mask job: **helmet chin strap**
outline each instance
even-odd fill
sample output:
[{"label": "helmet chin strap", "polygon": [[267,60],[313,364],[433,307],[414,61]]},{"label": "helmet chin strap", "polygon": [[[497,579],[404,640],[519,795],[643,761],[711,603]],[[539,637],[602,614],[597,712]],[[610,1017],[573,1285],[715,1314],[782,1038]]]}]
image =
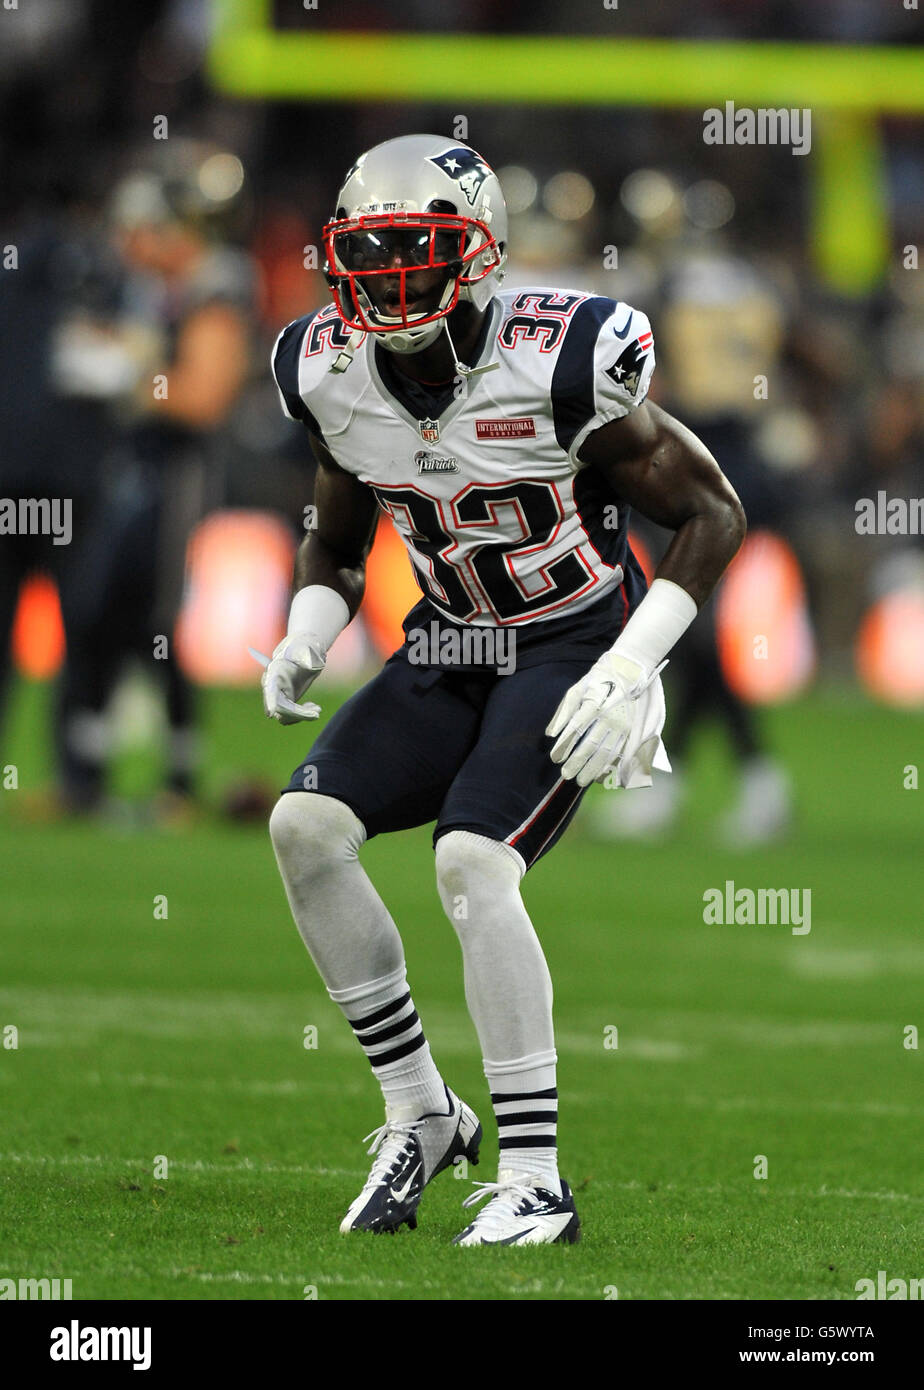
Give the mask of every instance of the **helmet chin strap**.
[{"label": "helmet chin strap", "polygon": [[452,339],[447,316],[443,321],[446,335],[454,361],[454,366],[457,374],[467,381],[471,378],[498,368],[500,363],[493,361],[479,367],[470,367],[460,360]]},{"label": "helmet chin strap", "polygon": [[352,332],[346,347],[340,352],[328,370],[334,373],[342,373],[351,365],[356,350],[364,335],[363,330],[357,329]]}]

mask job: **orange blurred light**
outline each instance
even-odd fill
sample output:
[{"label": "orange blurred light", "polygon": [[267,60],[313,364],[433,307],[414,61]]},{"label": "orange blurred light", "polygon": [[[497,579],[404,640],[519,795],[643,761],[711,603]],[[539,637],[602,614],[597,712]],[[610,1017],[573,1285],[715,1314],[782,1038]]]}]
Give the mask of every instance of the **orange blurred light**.
[{"label": "orange blurred light", "polygon": [[764,704],[777,703],[796,696],[809,682],[815,669],[815,645],[807,608],[801,569],[793,551],[783,539],[765,530],[750,534],[728,571],[718,595],[716,620],[718,651],[725,678],[734,692],[748,702]]},{"label": "orange blurred light", "polygon": [[654,577],[655,569],[649,549],[639,535],[630,529],[628,537],[629,545],[639,563],[647,582],[650,587]]},{"label": "orange blurred light", "polygon": [[12,651],[15,664],[21,674],[34,680],[46,680],[55,676],[61,667],[65,653],[65,637],[56,583],[49,575],[35,574],[28,578],[21,587],[12,633]]},{"label": "orange blurred light", "polygon": [[295,546],[290,528],[275,515],[263,512],[240,510],[213,513],[200,523],[191,536],[187,551],[187,587],[175,634],[178,659],[187,675],[196,682],[252,686],[259,674],[247,647],[269,654],[284,634]]},{"label": "orange blurred light", "polygon": [[401,624],[408,611],[421,597],[421,591],[415,580],[405,545],[388,519],[381,517],[373,546],[367,562],[367,580],[362,612],[369,634],[382,655],[389,655],[403,643],[404,636]]},{"label": "orange blurred light", "polygon": [[910,708],[924,706],[924,594],[918,590],[901,590],[888,595],[874,604],[864,617],[857,638],[855,653],[856,666],[860,680],[871,695],[889,705]]}]

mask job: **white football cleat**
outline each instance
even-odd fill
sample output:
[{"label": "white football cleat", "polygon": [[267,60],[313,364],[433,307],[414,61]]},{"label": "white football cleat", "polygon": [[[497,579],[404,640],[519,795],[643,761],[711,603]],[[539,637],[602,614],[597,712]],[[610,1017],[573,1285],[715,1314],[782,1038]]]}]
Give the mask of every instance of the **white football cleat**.
[{"label": "white football cleat", "polygon": [[452,1243],[462,1246],[487,1245],[527,1245],[560,1242],[574,1244],[580,1239],[580,1223],[571,1191],[567,1183],[561,1179],[562,1196],[558,1196],[543,1185],[544,1178],[503,1173],[498,1183],[477,1183],[478,1190],[463,1201],[463,1207],[472,1206],[486,1197],[491,1199],[469,1226],[453,1238]]},{"label": "white football cleat", "polygon": [[368,1151],[376,1156],[364,1187],[350,1207],[339,1228],[343,1234],[361,1230],[394,1233],[406,1222],[410,1230],[417,1228],[416,1211],[426,1184],[461,1156],[476,1166],[483,1129],[475,1113],[446,1087],[447,1110],[404,1121],[388,1121],[365,1138],[373,1141]]}]

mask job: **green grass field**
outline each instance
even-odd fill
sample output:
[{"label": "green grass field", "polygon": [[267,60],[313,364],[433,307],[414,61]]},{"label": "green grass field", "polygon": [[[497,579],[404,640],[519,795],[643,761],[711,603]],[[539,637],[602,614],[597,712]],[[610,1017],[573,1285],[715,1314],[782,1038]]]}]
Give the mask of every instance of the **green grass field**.
[{"label": "green grass field", "polygon": [[[336,1226],[368,1170],[362,1136],[382,1122],[380,1100],[359,1048],[321,986],[290,919],[265,828],[232,826],[212,816],[181,832],[27,821],[28,790],[48,780],[47,688],[18,687],[0,762],[17,764],[21,789],[0,791],[0,1028],[18,1028],[18,1048],[0,1047],[0,1277],[70,1277],[75,1299],[301,1299],[310,1285],[321,1299],[605,1299],[832,1299],[853,1299],[858,1278],[924,1276],[923,1051],[904,1046],[906,1026],[924,1027],[922,791],[903,789],[903,767],[923,760],[922,719],[873,709],[853,697],[817,696],[767,716],[774,742],[794,769],[801,824],[786,846],[737,856],[714,845],[711,826],[732,791],[723,748],[704,736],[692,770],[696,793],[680,834],[664,847],[631,848],[590,843],[577,827],[527,878],[525,893],[555,979],[563,1172],[575,1187],[585,1235],[577,1247],[461,1251],[450,1247],[470,1185],[445,1173],[427,1190],[415,1233],[343,1239]],[[363,860],[404,934],[412,988],[437,1062],[486,1123],[479,1179],[495,1177],[496,1140],[474,1031],[464,1006],[459,949],[436,897],[427,829],[370,843]],[[256,693],[216,692],[207,696],[208,796],[216,798],[231,768],[283,781],[304,752],[304,732],[265,722]],[[785,926],[704,925],[702,892],[731,878],[738,886],[812,889],[812,932],[795,937]],[[152,771],[141,754],[119,767],[122,789],[136,794]],[[168,920],[155,919],[155,897],[167,895]],[[754,1179],[756,1155],[767,1156],[768,1178]],[[305,1026],[318,1028],[317,1049],[304,1049]],[[615,1025],[619,1048],[603,1045]]]}]

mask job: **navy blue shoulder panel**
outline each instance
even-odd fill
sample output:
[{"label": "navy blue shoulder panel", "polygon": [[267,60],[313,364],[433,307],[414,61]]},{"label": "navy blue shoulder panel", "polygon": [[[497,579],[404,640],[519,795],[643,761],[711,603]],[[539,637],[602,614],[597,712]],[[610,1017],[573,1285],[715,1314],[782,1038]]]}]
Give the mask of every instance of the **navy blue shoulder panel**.
[{"label": "navy blue shoulder panel", "polygon": [[570,321],[555,364],[550,391],[556,439],[562,449],[568,453],[578,432],[596,412],[594,389],[594,360],[595,346],[601,327],[617,308],[617,300],[595,295],[580,305]]},{"label": "navy blue shoulder panel", "polygon": [[317,421],[299,395],[299,351],[307,327],[316,316],[316,312],[294,320],[282,333],[275,351],[273,362],[273,370],[276,381],[291,416],[305,424],[315,435],[322,435]]}]

